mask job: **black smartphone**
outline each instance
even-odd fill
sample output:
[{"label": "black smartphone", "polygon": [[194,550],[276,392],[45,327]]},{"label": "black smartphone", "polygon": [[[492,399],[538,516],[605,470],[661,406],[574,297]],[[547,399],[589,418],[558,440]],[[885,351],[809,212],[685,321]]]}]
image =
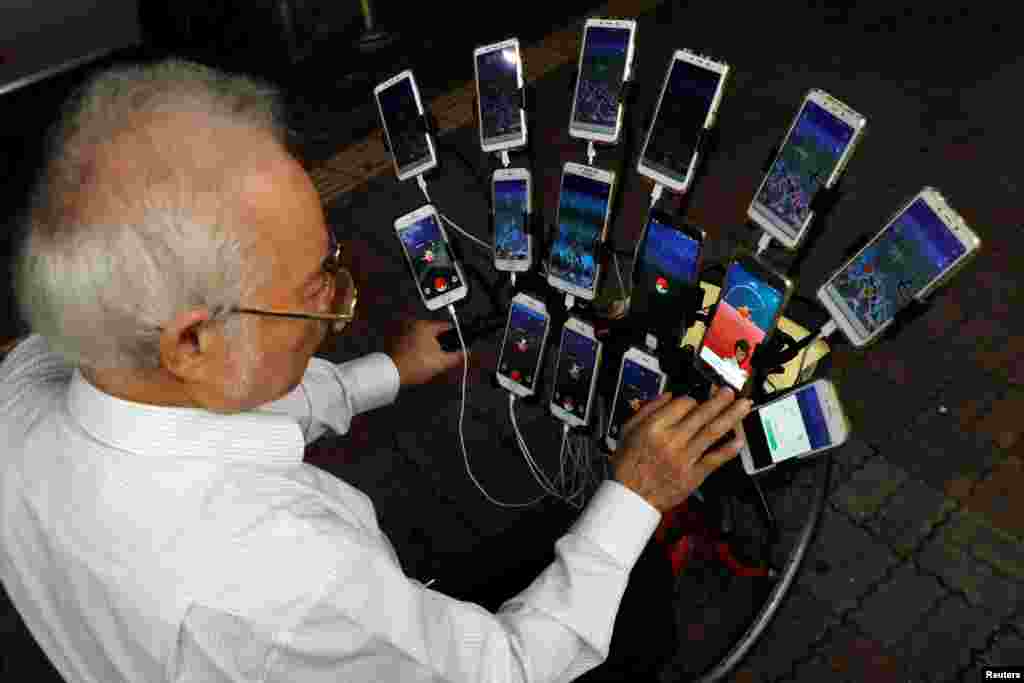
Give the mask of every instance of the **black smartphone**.
[{"label": "black smartphone", "polygon": [[656,209],[652,209],[636,249],[631,279],[630,314],[641,320],[664,320],[667,316],[682,321],[688,290],[697,285],[700,261],[705,237],[704,231],[678,217]]}]

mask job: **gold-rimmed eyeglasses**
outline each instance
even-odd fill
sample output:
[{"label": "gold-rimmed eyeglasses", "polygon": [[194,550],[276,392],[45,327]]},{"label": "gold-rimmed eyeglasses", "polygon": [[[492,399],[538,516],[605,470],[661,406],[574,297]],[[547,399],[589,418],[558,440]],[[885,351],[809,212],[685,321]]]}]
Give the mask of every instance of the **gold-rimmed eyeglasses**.
[{"label": "gold-rimmed eyeglasses", "polygon": [[353,319],[358,299],[358,291],[350,271],[341,265],[342,245],[338,239],[333,228],[329,228],[330,250],[322,265],[322,270],[326,283],[316,296],[318,301],[326,301],[327,312],[308,312],[275,310],[235,307],[215,313],[214,318],[233,313],[241,313],[301,319],[312,319],[330,322],[332,333],[341,333]]}]

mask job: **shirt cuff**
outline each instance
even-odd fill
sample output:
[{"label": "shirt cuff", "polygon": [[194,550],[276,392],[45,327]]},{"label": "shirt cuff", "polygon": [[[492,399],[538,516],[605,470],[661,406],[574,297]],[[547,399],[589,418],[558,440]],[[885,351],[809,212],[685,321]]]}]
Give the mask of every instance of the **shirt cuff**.
[{"label": "shirt cuff", "polygon": [[574,524],[573,532],[583,535],[597,544],[623,566],[631,570],[659,524],[661,520],[661,513],[640,496],[615,480],[604,480],[582,514]]},{"label": "shirt cuff", "polygon": [[353,388],[353,414],[358,415],[391,404],[396,400],[400,385],[398,369],[387,354],[376,352],[336,366],[344,385]]}]

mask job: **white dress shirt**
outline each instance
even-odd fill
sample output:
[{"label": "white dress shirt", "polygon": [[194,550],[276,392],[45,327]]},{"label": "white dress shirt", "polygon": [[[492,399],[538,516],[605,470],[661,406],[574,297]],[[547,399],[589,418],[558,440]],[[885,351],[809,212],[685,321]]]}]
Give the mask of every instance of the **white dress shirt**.
[{"label": "white dress shirt", "polygon": [[353,416],[394,402],[399,388],[398,372],[389,356],[377,353],[340,365],[313,357],[299,387],[283,398],[247,413],[224,416],[198,409],[151,406],[122,400],[100,392],[35,334],[19,345],[0,366],[0,441],[4,446],[0,480],[2,582],[37,642],[66,681],[96,683],[179,681],[283,682],[570,681],[606,659],[615,618],[629,574],[661,518],[657,510],[617,482],[606,481],[570,531],[556,542],[556,560],[526,589],[493,614],[474,604],[457,601],[404,575],[392,545],[379,528],[371,500],[359,490],[303,460],[306,428],[311,442],[328,429],[346,434]]}]

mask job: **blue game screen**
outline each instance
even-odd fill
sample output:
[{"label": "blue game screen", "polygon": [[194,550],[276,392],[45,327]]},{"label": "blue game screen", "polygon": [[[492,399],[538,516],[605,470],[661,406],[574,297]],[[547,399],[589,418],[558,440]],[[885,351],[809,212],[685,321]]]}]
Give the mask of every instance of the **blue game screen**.
[{"label": "blue game screen", "polygon": [[922,289],[965,254],[966,249],[936,213],[931,209],[923,198],[918,198],[901,214],[830,283],[829,288],[838,295],[840,308],[864,327],[870,334],[886,323]]},{"label": "blue game screen", "polygon": [[699,241],[653,217],[649,221],[643,239],[643,244],[638,257],[633,291],[630,304],[631,311],[642,314],[649,313],[653,309],[670,313],[677,311],[683,294],[697,280],[697,268],[701,246]]},{"label": "blue game screen", "polygon": [[810,203],[819,187],[823,186],[835,169],[854,132],[852,127],[815,103],[808,100],[802,110],[795,127],[769,172],[755,200],[789,227],[793,237],[801,229],[810,211]]},{"label": "blue game screen", "polygon": [[616,127],[619,103],[619,93],[624,75],[630,34],[630,30],[605,27],[590,27],[585,31],[584,48],[576,99],[575,122],[583,127],[605,132]]},{"label": "blue game screen", "polygon": [[495,255],[496,259],[525,260],[529,254],[529,245],[524,223],[528,202],[528,184],[525,179],[499,180],[494,183],[495,229]]},{"label": "blue game screen", "polygon": [[558,212],[558,233],[552,245],[548,273],[579,288],[591,290],[596,288],[596,255],[609,206],[611,185],[573,173],[564,173]]},{"label": "blue game screen", "polygon": [[612,438],[618,440],[622,426],[646,403],[658,396],[660,380],[660,375],[652,370],[629,359],[624,358],[620,385],[617,391],[617,399],[613,412],[608,434]]}]

